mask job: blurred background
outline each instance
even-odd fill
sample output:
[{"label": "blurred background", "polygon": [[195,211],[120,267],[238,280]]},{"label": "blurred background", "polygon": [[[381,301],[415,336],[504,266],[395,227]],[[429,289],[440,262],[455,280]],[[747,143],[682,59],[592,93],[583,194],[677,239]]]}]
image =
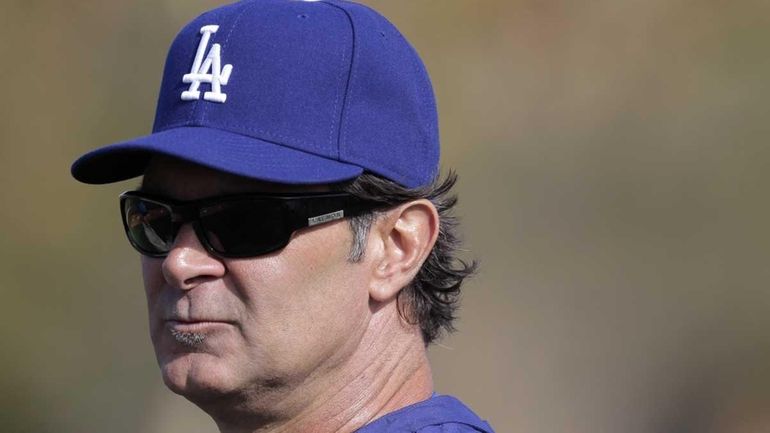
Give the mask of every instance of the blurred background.
[{"label": "blurred background", "polygon": [[[770,117],[770,3],[766,0],[595,0],[367,0],[400,28],[422,55],[431,74],[439,102],[444,166],[459,171],[460,214],[470,257],[481,259],[482,273],[466,285],[458,332],[431,349],[438,392],[457,394],[501,432],[695,432],[770,432],[770,276],[769,255]],[[137,256],[125,241],[117,210],[117,193],[136,186],[136,180],[98,188],[77,183],[69,177],[70,162],[95,146],[149,133],[167,45],[184,23],[220,2],[209,0],[78,1],[4,0],[0,6],[2,89],[0,122],[0,432],[216,432],[207,415],[163,388],[150,343]]]}]

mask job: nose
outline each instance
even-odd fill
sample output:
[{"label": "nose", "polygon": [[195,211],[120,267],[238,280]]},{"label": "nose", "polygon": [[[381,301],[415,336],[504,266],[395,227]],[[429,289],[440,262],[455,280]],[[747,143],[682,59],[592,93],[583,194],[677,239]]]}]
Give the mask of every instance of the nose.
[{"label": "nose", "polygon": [[198,239],[192,225],[188,223],[183,225],[179,231],[172,247],[162,264],[163,277],[170,286],[184,290],[189,290],[206,281],[224,276],[226,272],[226,267],[220,259],[210,254],[203,246]]}]

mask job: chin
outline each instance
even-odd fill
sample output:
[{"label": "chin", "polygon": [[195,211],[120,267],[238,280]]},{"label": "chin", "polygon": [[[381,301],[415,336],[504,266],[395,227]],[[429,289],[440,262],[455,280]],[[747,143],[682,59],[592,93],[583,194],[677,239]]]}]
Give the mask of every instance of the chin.
[{"label": "chin", "polygon": [[222,360],[209,354],[201,353],[190,353],[183,355],[177,355],[160,365],[164,384],[174,393],[184,397],[214,418],[244,419],[244,417],[253,417],[256,411],[263,420],[273,419],[273,411],[285,388],[281,382],[270,380],[265,383],[257,384],[246,382],[236,374],[234,369],[228,368]]},{"label": "chin", "polygon": [[[162,327],[159,331],[153,334],[152,338],[158,364],[161,370],[163,380],[165,384],[172,392],[185,396],[198,394],[207,395],[218,395],[230,392],[239,385],[232,380],[238,376],[234,372],[237,368],[237,364],[228,349],[232,342],[229,334],[219,329],[199,334],[184,332],[178,333],[183,335],[176,335],[173,330],[169,331],[166,327]],[[195,339],[196,334],[201,338]]]},{"label": "chin", "polygon": [[172,392],[186,397],[192,401],[215,398],[235,392],[239,387],[232,379],[232,375],[221,358],[208,354],[197,353],[174,354],[161,361],[160,366],[164,383]]}]

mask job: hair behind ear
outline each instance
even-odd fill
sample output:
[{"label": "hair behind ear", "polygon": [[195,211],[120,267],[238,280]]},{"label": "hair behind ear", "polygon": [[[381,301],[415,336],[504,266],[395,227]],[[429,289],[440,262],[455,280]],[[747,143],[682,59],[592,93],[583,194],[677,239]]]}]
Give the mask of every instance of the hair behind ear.
[{"label": "hair behind ear", "polygon": [[[405,188],[393,182],[370,173],[364,173],[352,182],[339,185],[336,189],[348,192],[363,199],[375,200],[395,206],[402,203],[423,198],[431,201],[435,207],[439,217],[439,227],[437,239],[430,253],[415,277],[398,294],[399,311],[406,320],[414,324],[419,324],[426,345],[436,340],[444,332],[451,332],[455,330],[453,325],[459,305],[460,289],[465,279],[475,274],[478,268],[478,262],[474,260],[467,262],[457,257],[461,242],[458,231],[458,219],[452,212],[457,203],[457,197],[451,191],[457,181],[457,175],[452,171],[442,180],[436,178],[432,183],[425,186],[411,189]],[[354,235],[354,244],[351,250],[351,261],[360,261],[363,257],[363,249],[368,231],[375,219],[380,216],[376,213],[354,217],[349,222]]]}]

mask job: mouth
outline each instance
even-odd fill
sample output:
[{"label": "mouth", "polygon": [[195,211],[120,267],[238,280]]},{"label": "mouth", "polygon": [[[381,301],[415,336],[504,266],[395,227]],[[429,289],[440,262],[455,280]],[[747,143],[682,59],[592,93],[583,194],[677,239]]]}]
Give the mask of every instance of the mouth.
[{"label": "mouth", "polygon": [[200,347],[208,336],[220,330],[225,327],[233,325],[232,323],[223,321],[211,320],[189,320],[171,319],[165,321],[165,325],[173,338],[179,343],[190,348]]},{"label": "mouth", "polygon": [[204,333],[226,326],[232,326],[231,322],[215,320],[190,320],[173,319],[169,320],[166,320],[166,326],[170,329],[178,332],[199,333]]}]

